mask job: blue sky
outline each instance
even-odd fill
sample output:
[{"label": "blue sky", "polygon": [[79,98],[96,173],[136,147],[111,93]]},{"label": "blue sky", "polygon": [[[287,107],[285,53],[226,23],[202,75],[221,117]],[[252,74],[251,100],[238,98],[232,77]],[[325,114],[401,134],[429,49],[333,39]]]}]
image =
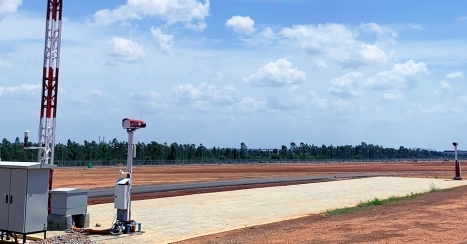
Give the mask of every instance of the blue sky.
[{"label": "blue sky", "polygon": [[[460,149],[467,134],[467,91],[465,74],[467,66],[467,10],[465,1],[432,1],[368,0],[348,1],[325,0],[160,0],[70,1],[64,0],[60,78],[57,124],[57,142],[64,142],[69,138],[79,142],[101,138],[126,140],[126,134],[120,124],[123,117],[143,117],[149,126],[136,134],[136,140],[202,144],[206,146],[238,147],[242,141],[250,148],[279,148],[282,144],[297,143],[345,145],[365,142],[391,147],[399,146],[443,149],[451,149],[451,141],[459,141]],[[26,129],[34,132],[38,125],[41,74],[44,38],[46,0],[0,0],[0,90],[1,138],[12,140]]]}]

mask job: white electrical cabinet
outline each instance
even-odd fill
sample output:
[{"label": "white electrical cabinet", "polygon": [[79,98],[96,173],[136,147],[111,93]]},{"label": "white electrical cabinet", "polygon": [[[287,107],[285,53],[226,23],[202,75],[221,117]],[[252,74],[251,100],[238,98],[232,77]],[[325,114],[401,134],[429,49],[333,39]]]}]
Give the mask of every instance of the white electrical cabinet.
[{"label": "white electrical cabinet", "polygon": [[114,207],[115,209],[119,209],[126,210],[128,207],[128,202],[129,186],[129,181],[131,181],[127,178],[124,178],[120,179],[116,182],[114,198]]},{"label": "white electrical cabinet", "polygon": [[47,228],[48,202],[48,189],[50,169],[56,166],[52,165],[42,165],[38,163],[12,162],[0,162],[0,231],[22,234],[45,232]]}]

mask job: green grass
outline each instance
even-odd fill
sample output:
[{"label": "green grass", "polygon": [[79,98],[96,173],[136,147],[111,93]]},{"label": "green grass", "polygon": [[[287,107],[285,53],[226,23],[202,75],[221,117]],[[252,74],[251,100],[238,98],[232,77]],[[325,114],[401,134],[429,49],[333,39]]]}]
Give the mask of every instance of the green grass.
[{"label": "green grass", "polygon": [[440,191],[440,188],[436,187],[432,182],[429,187],[429,191],[420,193],[411,193],[404,196],[392,196],[386,199],[375,198],[371,200],[360,202],[354,207],[337,208],[335,209],[327,210],[323,213],[327,216],[332,216],[346,214],[359,212],[364,211],[378,205],[388,205],[408,200],[412,200],[429,193],[436,192]]},{"label": "green grass", "polygon": [[430,184],[429,188],[430,188],[429,192],[435,192],[440,191],[440,188],[436,187],[433,182],[431,183]]}]

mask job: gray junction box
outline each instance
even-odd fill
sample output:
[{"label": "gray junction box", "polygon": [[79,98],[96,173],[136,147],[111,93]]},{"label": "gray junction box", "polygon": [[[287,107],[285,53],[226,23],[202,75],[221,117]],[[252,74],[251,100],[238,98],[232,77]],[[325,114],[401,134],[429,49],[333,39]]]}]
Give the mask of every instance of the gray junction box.
[{"label": "gray junction box", "polygon": [[0,231],[21,234],[29,234],[33,233],[46,232],[47,228],[48,202],[48,189],[50,169],[56,167],[55,165],[26,162],[8,162],[2,161],[0,164]]},{"label": "gray junction box", "polygon": [[87,205],[88,191],[87,189],[67,188],[58,188],[50,191],[51,197],[51,214],[48,215],[48,230],[66,230],[71,228],[74,226],[80,228],[85,228],[89,227],[89,220],[90,216],[87,212]]},{"label": "gray junction box", "polygon": [[87,203],[88,191],[87,189],[65,188],[58,188],[50,191],[51,197],[51,214],[58,215],[70,215],[87,214]]}]

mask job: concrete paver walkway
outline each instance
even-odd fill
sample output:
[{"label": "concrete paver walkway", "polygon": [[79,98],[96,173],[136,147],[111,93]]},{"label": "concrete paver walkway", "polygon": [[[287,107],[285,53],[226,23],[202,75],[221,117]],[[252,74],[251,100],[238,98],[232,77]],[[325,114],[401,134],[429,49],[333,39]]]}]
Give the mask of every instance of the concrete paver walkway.
[{"label": "concrete paver walkway", "polygon": [[[458,181],[439,179],[395,177],[375,177],[369,178],[284,186],[201,194],[137,201],[132,202],[132,218],[142,223],[142,229],[147,232],[141,235],[101,236],[93,236],[93,239],[100,243],[167,243],[199,236],[252,226],[285,220],[322,212],[331,209],[350,206],[354,206],[360,202],[370,200],[376,197],[383,199],[392,196],[404,196],[411,193],[428,192],[432,186],[442,189],[450,188],[462,185],[467,185],[467,181]],[[87,207],[91,217],[90,225],[93,226],[97,223],[101,223],[103,228],[108,228],[112,225],[116,212],[112,204],[102,204]],[[59,233],[51,232],[52,236]]]}]

